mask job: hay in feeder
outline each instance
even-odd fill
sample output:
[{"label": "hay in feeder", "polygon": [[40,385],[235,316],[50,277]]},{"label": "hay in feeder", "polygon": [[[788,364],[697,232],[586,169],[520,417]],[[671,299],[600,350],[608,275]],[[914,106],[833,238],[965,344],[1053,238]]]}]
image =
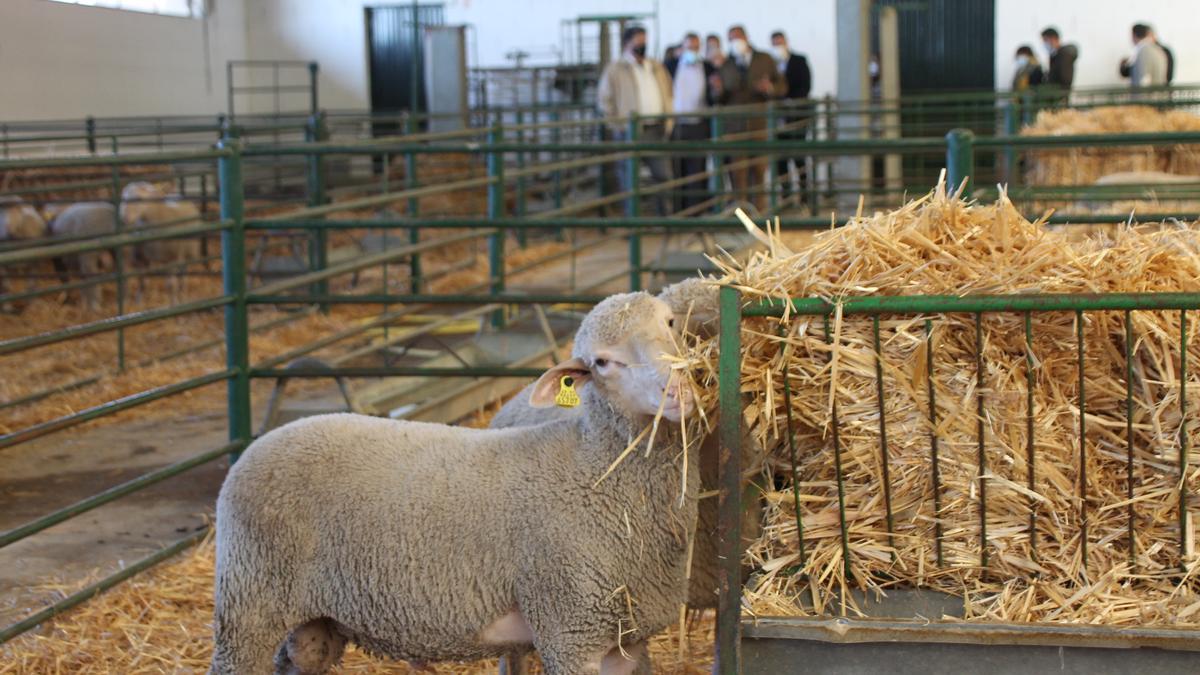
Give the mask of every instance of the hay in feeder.
[{"label": "hay in feeder", "polygon": [[[214,545],[209,540],[181,557],[135,577],[58,618],[38,630],[0,646],[0,675],[35,673],[69,673],[73,675],[158,675],[164,673],[206,673],[212,647]],[[681,646],[679,630],[668,630],[651,641],[651,653],[656,665],[654,672],[699,675],[710,672],[714,622],[709,616],[690,624]],[[374,673],[403,674],[421,672],[404,664],[377,660],[351,648],[334,673]],[[494,661],[436,664],[432,672],[454,675],[490,675],[497,672],[498,664]],[[74,589],[60,588],[65,593]]]},{"label": "hay in feeder", "polygon": [[[1078,326],[1075,312],[1033,313],[1031,319],[1032,349],[1027,351],[1023,315],[994,313],[981,316],[982,351],[977,350],[975,315],[880,316],[883,403],[877,394],[875,341],[871,316],[818,317],[744,319],[741,390],[746,394],[745,421],[770,451],[766,498],[765,530],[746,556],[758,571],[746,590],[746,608],[757,615],[856,613],[852,590],[880,591],[898,587],[932,588],[964,599],[967,620],[1083,622],[1116,625],[1200,625],[1200,589],[1193,577],[1195,496],[1187,510],[1185,537],[1180,537],[1180,312],[1132,312],[1133,482],[1127,480],[1125,324],[1122,312],[1087,312]],[[850,296],[1200,291],[1200,231],[1197,227],[1133,228],[1076,242],[1024,219],[1005,197],[993,205],[967,204],[941,186],[933,193],[892,212],[856,217],[847,226],[822,233],[793,255],[782,245],[755,254],[745,265],[723,260],[724,282],[740,288],[744,300],[820,296],[833,301]],[[1188,472],[1182,486],[1193,495],[1200,489],[1200,424],[1194,402],[1200,397],[1198,316],[1192,311],[1188,324]],[[715,340],[692,348],[710,393],[716,390]],[[1080,471],[1080,384],[1076,340],[1083,330],[1084,472]],[[787,442],[786,385],[790,387],[790,413],[798,451],[794,470]],[[838,479],[843,485],[849,562],[847,575],[839,516]],[[1033,479],[1030,485],[1027,401],[1033,400]],[[886,427],[886,462],[881,449],[881,407]],[[938,475],[931,459],[933,435],[938,441]],[[1033,366],[1033,391],[1027,389],[1027,354]],[[983,462],[978,455],[982,399]],[[930,422],[930,375],[936,407]],[[980,546],[986,524],[986,562]]]},{"label": "hay in feeder", "polygon": [[[1174,174],[1200,176],[1200,145],[1173,144],[1154,146],[1095,146],[1065,149],[1037,149],[1026,152],[1025,183],[1032,185],[1090,185],[1103,176],[1124,172],[1165,172]],[[1070,109],[1044,110],[1038,113],[1035,123],[1022,129],[1021,136],[1057,136],[1066,135],[1200,131],[1200,116],[1180,110],[1164,110],[1142,105],[1100,107],[1086,110]]]}]

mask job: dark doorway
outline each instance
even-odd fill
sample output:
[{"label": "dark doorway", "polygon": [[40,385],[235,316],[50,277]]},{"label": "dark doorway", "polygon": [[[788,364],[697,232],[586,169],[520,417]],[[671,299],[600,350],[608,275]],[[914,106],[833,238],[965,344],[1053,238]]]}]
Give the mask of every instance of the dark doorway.
[{"label": "dark doorway", "polygon": [[444,24],[444,6],[440,4],[419,5],[412,4],[366,7],[366,16],[371,108],[373,113],[397,113],[401,111],[426,111],[423,52],[423,27]]}]

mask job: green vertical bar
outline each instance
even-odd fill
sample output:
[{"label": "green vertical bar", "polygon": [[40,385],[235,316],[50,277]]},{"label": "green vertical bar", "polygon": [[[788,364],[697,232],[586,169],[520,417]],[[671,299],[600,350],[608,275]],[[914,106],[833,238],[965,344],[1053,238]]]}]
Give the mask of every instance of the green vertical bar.
[{"label": "green vertical bar", "polygon": [[314,115],[319,112],[318,81],[319,66],[318,62],[310,62],[308,66],[310,89],[310,114]]},{"label": "green vertical bar", "polygon": [[1186,545],[1191,527],[1188,515],[1188,504],[1187,475],[1189,460],[1189,449],[1187,433],[1188,412],[1187,401],[1187,369],[1188,343],[1187,316],[1186,310],[1180,310],[1180,409],[1181,413],[1179,462],[1180,470],[1179,505],[1180,545],[1181,570],[1187,571],[1185,563]]},{"label": "green vertical bar", "polygon": [[[227,386],[227,398],[230,440],[250,442],[251,434],[251,410],[249,366],[248,320],[246,298],[245,252],[243,213],[244,207],[242,165],[240,145],[231,133],[219,144],[222,149],[231,149],[234,154],[221,157],[218,162],[220,190],[220,214],[222,219],[231,222],[231,227],[221,233],[223,292],[234,299],[225,308],[226,366],[235,372]],[[231,456],[231,462],[237,460],[238,452]]]},{"label": "green vertical bar", "polygon": [[[307,156],[307,202],[309,206],[319,206],[326,203],[324,184],[324,162],[322,154],[312,153]],[[316,228],[310,233],[309,258],[309,266],[312,271],[324,270],[327,266],[328,246],[328,232],[323,228]],[[324,114],[318,114],[309,118],[306,128],[306,140],[311,143],[319,143],[327,139]],[[328,280],[321,280],[313,284],[311,292],[316,295],[326,295],[328,291]],[[326,303],[319,308],[325,313],[329,312],[329,307]]]},{"label": "green vertical bar", "polygon": [[1133,427],[1133,360],[1132,318],[1130,310],[1126,310],[1124,314],[1125,328],[1125,347],[1126,411],[1126,428],[1127,460],[1126,465],[1127,489],[1126,493],[1127,501],[1127,533],[1129,552],[1129,561],[1132,570],[1136,560],[1135,517],[1134,506],[1134,461],[1135,449]]},{"label": "green vertical bar", "polygon": [[[387,194],[390,190],[390,179],[391,153],[385,152],[382,156],[383,169],[380,190],[382,194]],[[390,293],[390,287],[388,273],[388,264],[386,260],[381,263],[381,292],[386,295]],[[390,248],[391,228],[379,230],[382,251],[386,251]],[[385,322],[382,328],[384,341],[388,341],[389,335],[390,322]],[[416,281],[415,277],[411,277],[411,267],[410,269],[410,292],[414,293],[418,292],[411,287]],[[390,310],[390,303],[383,303],[382,312],[386,315]]]},{"label": "green vertical bar", "polygon": [[937,432],[937,419],[933,335],[932,319],[925,319],[927,376],[931,453],[931,477],[934,507],[935,553],[938,567],[944,566],[942,514],[939,447],[939,440]]},{"label": "green vertical bar", "polygon": [[970,195],[971,187],[969,180],[974,170],[974,152],[973,148],[974,134],[969,129],[952,129],[946,136],[947,144],[947,174],[948,188],[952,193],[966,180],[964,195]]},{"label": "green vertical bar", "polygon": [[[112,249],[116,287],[117,316],[124,315],[126,307],[126,278],[125,273],[126,247],[117,246]],[[112,201],[114,208],[114,232],[121,233],[124,229],[124,222],[120,215],[121,197],[121,187],[120,166],[113,164],[111,178]],[[118,371],[124,372],[126,364],[126,344],[125,333],[122,328],[117,328],[117,353]],[[114,134],[111,138],[112,155],[118,155],[118,139]],[[102,287],[97,286],[97,298],[101,295]]]},{"label": "green vertical bar", "polygon": [[[640,166],[640,154],[635,149],[627,160],[627,174],[629,178],[629,194],[626,201],[626,216],[633,218],[639,217],[641,209],[639,172]],[[630,291],[636,291],[641,289],[641,269],[642,263],[641,236],[637,227],[630,228],[629,241]],[[628,138],[631,143],[637,143],[639,122],[637,113],[632,113],[628,123]]]},{"label": "green vertical bar", "polygon": [[[768,165],[767,169],[768,183],[768,206],[770,214],[776,214],[778,206],[778,179],[775,155],[767,155]],[[766,118],[766,129],[768,142],[773,142],[776,138],[776,130],[777,112],[775,101],[767,101]]]},{"label": "green vertical bar", "polygon": [[[844,575],[847,583],[853,578],[845,501],[845,491],[842,455],[840,443],[840,427],[837,401],[835,396],[832,403],[830,424],[835,463],[835,473],[837,489],[840,535],[843,560]],[[827,314],[824,317],[825,342],[832,347],[831,316]],[[834,387],[835,383],[831,381],[829,386]],[[831,350],[830,357],[831,364],[833,355]]]},{"label": "green vertical bar", "polygon": [[[503,151],[492,150],[487,153],[487,168],[490,181],[488,185],[488,219],[502,219],[505,214],[505,195],[503,169],[504,160]],[[501,228],[496,228],[488,239],[489,267],[489,289],[492,294],[503,293],[505,286],[504,251],[505,243],[505,231]],[[503,142],[502,119],[498,116],[488,134],[488,145],[494,146]],[[505,324],[504,309],[499,309],[492,314],[492,325],[498,328]]]},{"label": "green vertical bar", "polygon": [[[516,167],[522,170],[525,166],[525,153],[524,149],[525,131],[523,127],[524,119],[524,112],[519,108],[516,112],[517,135],[515,140],[522,149],[516,153]],[[515,208],[517,217],[524,217],[526,213],[526,188],[527,184],[525,175],[521,172],[516,179],[516,201]],[[518,244],[523,250],[527,245],[527,230],[523,228],[517,230],[516,235]]]},{"label": "green vertical bar", "polygon": [[720,561],[715,673],[722,675],[737,675],[740,671],[740,619],[742,588],[741,577],[741,480],[740,451],[742,414],[740,377],[741,347],[740,332],[741,312],[738,291],[731,287],[721,287],[719,294],[720,311],[719,328],[719,361],[718,365],[720,417],[719,426],[720,454],[718,508],[718,556]]},{"label": "green vertical bar", "polygon": [[980,566],[984,568],[988,567],[987,526],[987,482],[986,475],[987,469],[985,440],[986,436],[984,389],[982,313],[976,313],[975,317],[976,339],[976,388],[975,392],[977,405],[977,457],[978,467],[980,522]]},{"label": "green vertical bar", "polygon": [[[422,273],[420,253],[414,253],[409,257],[410,287],[412,294],[420,293],[422,284],[421,279]],[[419,184],[417,154],[408,150],[405,157],[407,178],[405,186],[409,189],[415,189]],[[410,197],[407,202],[409,217],[415,219],[419,217],[419,197]],[[411,135],[416,133],[414,116],[408,113],[405,117],[404,134]],[[420,242],[420,228],[413,227],[409,229],[409,242],[414,245]]]},{"label": "green vertical bar", "polygon": [[[1005,136],[1009,138],[1016,137],[1019,131],[1019,118],[1020,112],[1018,107],[1020,99],[1016,96],[1011,96],[1004,111]],[[1006,144],[1004,148],[1006,181],[1009,185],[1015,185],[1020,183],[1017,161],[1017,154],[1015,148],[1010,144]]]},{"label": "green vertical bar", "polygon": [[888,535],[888,544],[891,551],[891,560],[896,561],[894,517],[891,497],[890,464],[886,420],[883,367],[880,333],[880,323],[878,315],[874,315],[872,319],[874,348],[875,354],[876,390],[879,416],[880,450],[880,461],[882,470],[884,502],[885,506]]},{"label": "green vertical bar", "polygon": [[[837,112],[835,108],[836,104],[831,94],[827,94],[824,98],[826,123],[825,127],[826,133],[826,140],[836,140],[838,136],[837,129]],[[833,199],[835,195],[835,174],[834,169],[836,162],[832,161],[826,161],[827,173],[827,186],[826,195],[828,199]],[[814,213],[818,213],[815,202],[812,208]],[[816,169],[814,159],[814,175]],[[809,180],[815,180],[815,175]]]},{"label": "green vertical bar", "polygon": [[1078,382],[1079,434],[1079,488],[1080,510],[1080,542],[1081,562],[1086,571],[1088,556],[1088,531],[1086,441],[1086,400],[1084,366],[1085,353],[1084,342],[1084,319],[1082,311],[1076,310],[1076,317],[1077,359]]},{"label": "green vertical bar", "polygon": [[96,123],[94,117],[88,116],[85,121],[85,129],[86,141],[89,154],[94,155],[97,153],[96,133]]},{"label": "green vertical bar", "polygon": [[[720,154],[714,154],[712,157],[713,168],[712,173],[709,177],[709,192],[715,198],[719,197],[723,192],[723,167],[724,157]],[[715,141],[721,138],[724,132],[723,127],[723,118],[718,114],[713,114],[710,118],[710,133],[711,139]],[[719,205],[721,200],[716,200]]]},{"label": "green vertical bar", "polygon": [[[1032,330],[1032,315],[1030,311],[1024,312],[1026,379],[1026,407],[1027,459],[1027,486],[1031,495],[1035,495],[1036,465],[1035,433],[1034,416],[1034,393],[1035,383]],[[1029,536],[1031,555],[1033,559],[1037,561],[1037,532],[1036,528],[1037,500],[1031,496],[1029,511]]]},{"label": "green vertical bar", "polygon": [[[803,569],[807,562],[804,539],[804,534],[801,503],[799,465],[795,440],[794,419],[791,396],[790,368],[790,343],[785,342],[781,354],[781,364],[786,422],[787,441],[791,470],[793,505],[795,512],[795,520],[797,529],[798,559],[798,568]],[[786,337],[787,332],[781,323],[779,331],[780,335]],[[891,514],[889,501],[889,524]]]},{"label": "green vertical bar", "polygon": [[[554,196],[554,208],[559,209],[563,207],[562,179],[562,169],[556,169],[553,174]],[[561,128],[556,124],[552,127],[552,144],[557,147],[561,142]],[[561,120],[561,115],[558,109],[552,109],[551,114],[552,122],[557,123]],[[552,154],[551,162],[558,163],[561,159],[561,152],[556,150]]]}]

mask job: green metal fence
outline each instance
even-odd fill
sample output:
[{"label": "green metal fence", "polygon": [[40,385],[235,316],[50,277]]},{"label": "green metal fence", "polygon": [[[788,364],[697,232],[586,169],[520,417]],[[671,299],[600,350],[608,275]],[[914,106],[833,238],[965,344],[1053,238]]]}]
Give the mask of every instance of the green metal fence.
[{"label": "green metal fence", "polygon": [[[1041,138],[975,137],[966,131],[941,137],[882,140],[727,139],[716,120],[717,141],[664,143],[561,140],[595,120],[566,120],[516,125],[518,133],[550,134],[555,140],[538,144],[535,152],[501,122],[480,130],[346,142],[323,140],[322,118],[307,121],[311,141],[300,145],[257,145],[229,136],[209,151],[1,161],[0,169],[92,166],[108,169],[134,163],[208,163],[216,165],[220,218],[210,223],[182,224],[152,231],[120,232],[89,240],[51,243],[0,252],[0,267],[67,254],[125,248],[148,241],[220,233],[222,294],[171,307],[128,313],[47,333],[0,340],[0,356],[203,311],[223,310],[226,361],[223,369],[104,404],[0,437],[0,449],[204,386],[226,382],[229,429],[227,444],[149,473],[0,534],[0,549],[121,497],[225,456],[234,456],[252,440],[250,393],[251,378],[352,376],[531,376],[535,369],[382,367],[279,370],[289,360],[395,318],[398,314],[433,305],[495,306],[595,302],[599,297],[583,288],[556,294],[517,294],[509,292],[504,252],[510,233],[543,231],[552,233],[591,229],[622,231],[628,236],[629,266],[612,277],[626,277],[630,288],[642,287],[646,270],[640,238],[654,232],[738,231],[742,226],[724,215],[645,216],[644,199],[675,188],[671,183],[643,186],[566,204],[561,191],[540,211],[526,202],[524,215],[509,207],[508,197],[530,187],[535,177],[550,177],[550,184],[561,185],[568,171],[622,161],[634,163],[652,153],[738,158],[790,153],[821,157],[854,157],[880,152],[949,154],[950,180],[957,183],[974,172],[972,150],[1003,152],[1010,148],[1200,143],[1200,134],[1132,135]],[[475,239],[488,241],[489,279],[482,285],[457,294],[431,294],[414,282],[405,294],[384,290],[346,295],[329,290],[328,281],[376,266],[408,263],[414,280],[421,279],[420,255],[432,248]],[[325,307],[346,302],[384,306],[377,320],[325,338],[303,349],[252,364],[249,348],[251,307],[265,304]],[[283,215],[256,218],[248,214],[246,167],[254,160],[297,157],[307,166],[307,193],[297,196],[302,204]],[[311,244],[311,268],[304,274],[250,288],[247,269],[247,243],[255,233],[301,232]],[[434,217],[411,210],[407,217],[331,218],[331,214],[353,208],[373,208],[467,188],[487,191],[487,212],[473,217]],[[362,160],[403,158],[410,172],[399,190],[386,171],[357,197],[329,204],[327,163],[342,157]],[[407,244],[336,264],[320,253],[330,232],[364,229],[401,230],[414,235]],[[2,643],[197,540],[192,536],[0,632]],[[415,170],[422,155],[467,156],[487,167],[483,176],[427,185]],[[993,300],[983,309],[972,309],[972,299],[919,299],[906,306],[903,299],[864,299],[855,311],[995,311],[1017,307]],[[1195,296],[1181,298],[1120,298],[1037,300],[1063,302],[1080,311],[1122,303],[1164,302],[1181,309],[1194,309]],[[783,229],[829,227],[828,217],[784,215]],[[624,205],[625,217],[592,216],[609,205]],[[416,232],[465,229],[436,239],[421,239]],[[810,313],[827,313],[827,305],[797,303],[798,308]],[[726,342],[730,338],[731,314],[722,317]],[[719,178],[723,164],[716,162],[706,178]],[[495,327],[505,324],[503,311],[492,315]],[[727,628],[721,634],[724,646],[732,645]],[[74,287],[113,280],[81,280]],[[1158,216],[1196,217],[1185,213]]]}]

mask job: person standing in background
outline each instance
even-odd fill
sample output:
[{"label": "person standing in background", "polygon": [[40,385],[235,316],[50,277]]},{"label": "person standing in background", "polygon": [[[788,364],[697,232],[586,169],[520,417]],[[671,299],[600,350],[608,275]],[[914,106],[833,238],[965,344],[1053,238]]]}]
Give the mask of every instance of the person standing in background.
[{"label": "person standing in background", "polygon": [[1168,58],[1164,49],[1157,44],[1149,27],[1144,24],[1134,24],[1131,33],[1135,49],[1133,55],[1121,61],[1119,71],[1122,76],[1130,78],[1130,85],[1133,90],[1144,88],[1165,86],[1168,82]]},{"label": "person standing in background", "polygon": [[1012,92],[1019,92],[1025,91],[1043,84],[1044,75],[1041,65],[1031,47],[1027,45],[1022,45],[1016,50],[1015,59],[1015,72],[1012,83]]},{"label": "person standing in background", "polygon": [[708,34],[705,39],[705,61],[715,69],[719,69],[725,60],[725,55],[722,49],[720,36],[716,34]]},{"label": "person standing in background", "polygon": [[[726,105],[759,104],[786,95],[787,85],[772,56],[754,49],[749,42],[744,26],[736,25],[727,31],[730,45],[729,55],[713,79],[713,89],[718,101]],[[760,211],[764,211],[765,201],[763,179],[765,172],[766,159],[732,156],[729,161],[738,163],[738,168],[730,170],[731,183],[739,198],[752,204]],[[742,140],[765,140],[766,116],[760,113],[749,117],[730,117],[725,119],[725,131],[730,134],[739,134]]]},{"label": "person standing in background", "polygon": [[[811,72],[806,56],[790,51],[785,34],[781,30],[771,34],[772,49],[778,68],[786,83],[786,98],[793,101],[789,104],[789,113],[783,116],[782,123],[789,128],[777,133],[777,138],[791,141],[806,140],[812,113],[811,104],[807,101],[811,91]],[[808,179],[806,156],[796,155],[794,161],[798,176],[799,202],[802,206],[807,203]],[[777,160],[776,177],[782,181],[782,196],[787,200],[792,186],[789,164],[791,159],[784,157]]]},{"label": "person standing in background", "polygon": [[1175,62],[1172,50],[1163,44],[1156,32],[1150,27],[1150,35],[1164,52],[1167,62],[1167,72],[1166,76],[1167,84],[1173,83],[1174,77]]},{"label": "person standing in background", "polygon": [[[673,80],[673,103],[676,116],[672,139],[686,142],[704,141],[711,135],[708,117],[701,114],[709,108],[713,101],[710,79],[717,70],[701,56],[700,49],[700,39],[697,33],[689,32],[684,37],[681,54],[677,62],[667,68]],[[680,189],[679,209],[686,209],[697,206],[709,197],[705,192],[705,180],[701,178],[684,184]],[[706,158],[703,154],[684,154],[675,159],[675,176],[684,177],[705,172]]]},{"label": "person standing in background", "polygon": [[[671,79],[663,65],[646,56],[646,30],[639,26],[631,26],[622,33],[622,56],[607,65],[601,76],[597,91],[598,104],[604,117],[611,119],[610,128],[615,141],[630,141],[628,118],[634,114],[647,118],[639,121],[637,141],[662,142],[668,138],[671,130],[670,120],[660,117],[673,111]],[[650,155],[644,159],[656,183],[671,180],[670,167],[667,158],[660,155]],[[618,161],[615,166],[622,191],[631,191],[638,178],[636,167],[631,176],[626,161]],[[656,199],[659,215],[668,215],[667,200],[660,192]]]},{"label": "person standing in background", "polygon": [[1061,36],[1054,27],[1048,27],[1041,32],[1045,48],[1049,54],[1048,70],[1045,74],[1045,82],[1063,90],[1060,95],[1061,100],[1064,104],[1069,98],[1069,92],[1073,83],[1075,71],[1075,63],[1078,57],[1078,48],[1071,44],[1062,45]]}]

